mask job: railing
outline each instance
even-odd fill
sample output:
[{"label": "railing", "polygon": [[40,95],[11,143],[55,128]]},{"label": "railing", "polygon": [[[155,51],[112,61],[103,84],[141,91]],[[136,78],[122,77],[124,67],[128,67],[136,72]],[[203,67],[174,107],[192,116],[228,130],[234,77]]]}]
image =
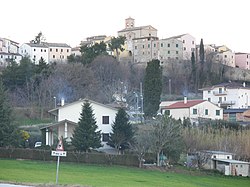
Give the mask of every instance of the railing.
[{"label": "railing", "polygon": [[235,101],[221,101],[220,104],[223,105],[233,105],[237,102]]},{"label": "railing", "polygon": [[226,95],[227,93],[227,91],[213,91],[213,94],[216,95]]}]

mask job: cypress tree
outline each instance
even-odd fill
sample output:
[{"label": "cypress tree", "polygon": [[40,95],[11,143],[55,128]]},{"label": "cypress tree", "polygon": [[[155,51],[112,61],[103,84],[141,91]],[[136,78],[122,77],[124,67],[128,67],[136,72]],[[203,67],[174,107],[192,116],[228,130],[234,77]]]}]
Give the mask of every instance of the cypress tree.
[{"label": "cypress tree", "polygon": [[98,148],[102,146],[101,143],[101,135],[100,131],[97,131],[98,126],[96,125],[96,121],[94,116],[92,108],[89,102],[87,102],[83,105],[79,120],[78,125],[75,129],[73,134],[72,141],[72,145],[75,146],[76,150],[81,151],[87,152],[91,148]]},{"label": "cypress tree", "polygon": [[162,92],[162,70],[160,66],[160,61],[158,60],[153,60],[147,63],[146,72],[144,80],[144,110],[145,116],[151,117],[156,115],[159,108],[161,92]]}]

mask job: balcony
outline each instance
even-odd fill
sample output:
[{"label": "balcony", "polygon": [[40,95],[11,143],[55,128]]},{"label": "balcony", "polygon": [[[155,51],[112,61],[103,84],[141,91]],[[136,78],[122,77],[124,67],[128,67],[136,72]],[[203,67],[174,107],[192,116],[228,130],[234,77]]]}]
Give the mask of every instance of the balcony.
[{"label": "balcony", "polygon": [[215,96],[222,95],[227,95],[228,94],[227,91],[213,91],[213,93]]},{"label": "balcony", "polygon": [[222,106],[228,106],[235,105],[236,101],[221,101],[220,104]]}]

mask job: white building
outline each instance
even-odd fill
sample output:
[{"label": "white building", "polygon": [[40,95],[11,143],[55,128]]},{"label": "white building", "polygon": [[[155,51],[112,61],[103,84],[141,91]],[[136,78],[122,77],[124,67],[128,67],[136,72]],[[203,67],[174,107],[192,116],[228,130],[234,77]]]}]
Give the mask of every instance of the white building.
[{"label": "white building", "polygon": [[223,83],[209,87],[200,89],[203,91],[203,99],[211,102],[224,108],[242,109],[246,108],[245,109],[249,108],[250,102],[250,88],[246,86],[246,84],[245,83],[241,84],[232,82],[227,82],[229,83]]},{"label": "white building", "polygon": [[20,46],[20,53],[22,56],[26,56],[30,58],[32,62],[36,63],[34,64],[39,64],[39,62],[42,58],[47,64],[49,61],[49,59],[48,46],[42,43],[41,44],[25,43]]},{"label": "white building", "polygon": [[14,54],[18,53],[19,49],[19,43],[16,42],[6,38],[0,38],[0,52],[11,53],[16,53]]},{"label": "white building", "polygon": [[14,61],[19,64],[22,59],[22,55],[21,55],[18,53],[12,53],[0,52],[0,66],[6,67],[6,66],[10,65],[11,61]]},{"label": "white building", "polygon": [[64,105],[54,109],[50,110],[49,113],[55,116],[57,122],[48,126],[41,128],[41,130],[45,130],[46,132],[46,145],[53,145],[54,141],[53,136],[54,138],[54,132],[57,132],[57,136],[60,137],[67,138],[67,141],[70,142],[73,133],[75,128],[76,127],[80,117],[80,113],[82,112],[82,107],[85,102],[89,102],[90,103],[98,126],[98,130],[101,130],[102,138],[102,142],[103,148],[107,148],[108,147],[107,142],[109,138],[109,136],[112,131],[112,124],[115,120],[116,113],[119,110],[110,106],[106,105],[91,100],[83,99],[78,100],[78,101]]},{"label": "white building", "polygon": [[214,120],[219,119],[223,119],[223,110],[219,107],[208,101],[204,100],[188,100],[184,97],[184,101],[177,101],[171,104],[161,108],[163,114],[169,115],[178,120],[179,119],[183,120],[184,118],[188,118],[190,119],[192,124],[198,124],[200,119],[210,119]]}]

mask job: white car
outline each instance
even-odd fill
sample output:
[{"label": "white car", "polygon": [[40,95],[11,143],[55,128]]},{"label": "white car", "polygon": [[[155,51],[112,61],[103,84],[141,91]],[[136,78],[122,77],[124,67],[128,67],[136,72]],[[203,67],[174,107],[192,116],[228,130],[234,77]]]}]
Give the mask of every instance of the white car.
[{"label": "white car", "polygon": [[38,147],[42,146],[42,142],[36,142],[34,146],[35,148]]}]

